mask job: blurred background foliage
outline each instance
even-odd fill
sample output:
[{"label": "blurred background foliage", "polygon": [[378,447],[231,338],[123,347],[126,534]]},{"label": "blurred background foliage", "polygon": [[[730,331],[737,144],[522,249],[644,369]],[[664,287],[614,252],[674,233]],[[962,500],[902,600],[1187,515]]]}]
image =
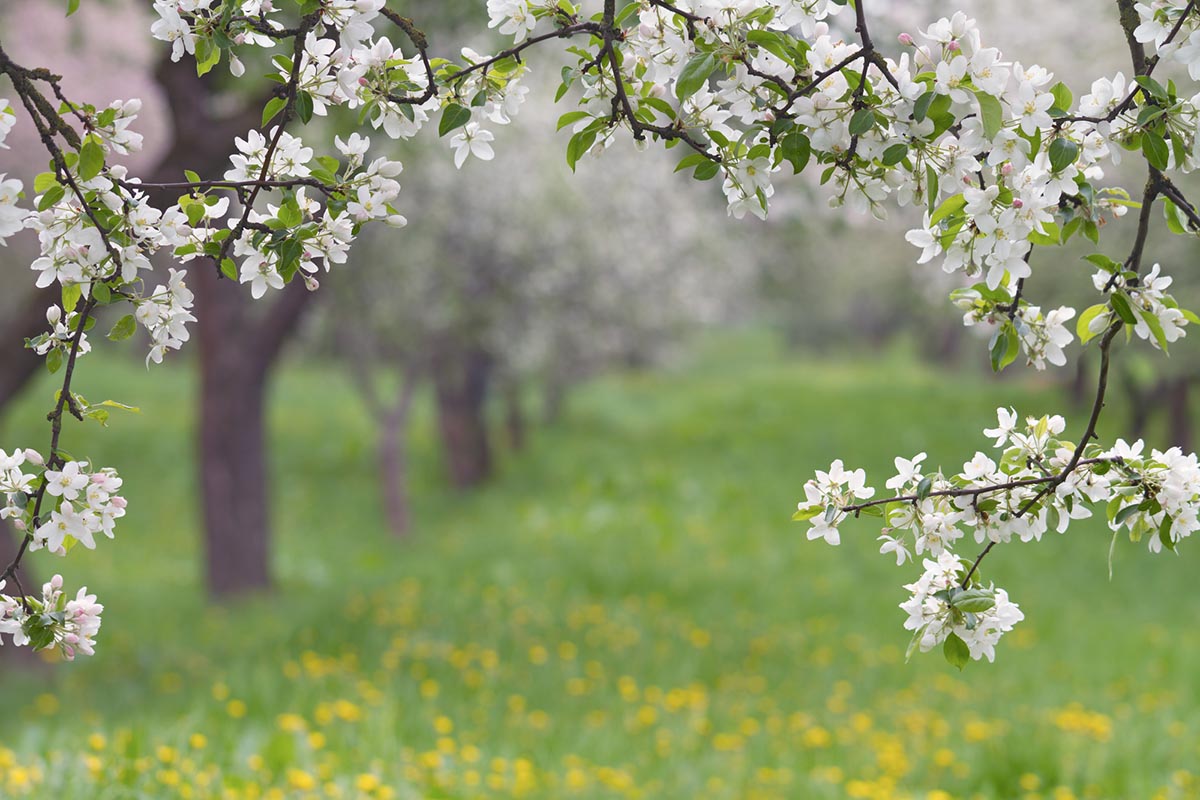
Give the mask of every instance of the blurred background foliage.
[{"label": "blurred background foliage", "polygon": [[[1000,548],[986,567],[1028,614],[992,665],[957,674],[934,656],[904,664],[900,584],[912,577],[876,554],[871,523],[849,527],[839,550],[808,542],[786,521],[810,471],[840,456],[882,481],[893,457],[928,450],[931,464],[957,465],[971,456],[998,404],[1038,413],[1079,406],[1095,366],[991,377],[984,345],[945,298],[954,284],[903,242],[910,215],[879,222],[830,211],[813,180],[782,181],[770,222],[728,220],[715,187],[673,174],[674,154],[619,147],[569,173],[547,93],[558,65],[544,53],[532,98],[513,125],[496,129],[496,161],[453,170],[446,142],[428,136],[394,149],[406,165],[400,206],[410,225],[367,237],[315,295],[294,287],[263,307],[193,266],[200,318],[191,348],[148,375],[137,349],[100,345],[82,364],[80,392],[142,407],[103,430],[71,424],[70,450],[122,470],[131,508],[117,541],[61,562],[32,558],[27,584],[61,569],[70,584],[86,583],[108,607],[96,657],[80,664],[27,663],[0,650],[8,720],[0,740],[0,797],[809,798],[1200,798],[1198,595],[1187,563],[1118,543],[1115,578],[1107,579],[1107,532],[1095,525],[1040,546]],[[185,166],[222,172],[230,139],[257,121],[256,91],[217,76],[199,82],[151,45],[138,3],[92,1],[66,23],[59,3],[26,1],[0,8],[0,38],[17,61],[50,64],[65,74],[67,93],[97,103],[140,95],[147,147],[130,169],[177,178]],[[1124,49],[1112,9],[1079,3],[965,3],[1006,54],[1047,65],[1082,95],[1090,78],[1124,68]],[[1186,338],[1167,360],[1137,343],[1124,347],[1104,435],[1146,435],[1154,445],[1191,442],[1200,355]],[[52,386],[15,344],[40,331],[47,296],[25,291],[32,243],[24,240],[0,253],[0,440],[36,447]],[[1034,294],[1046,305],[1091,303],[1086,241],[1037,255]],[[478,1],[396,3],[440,42],[489,46]],[[1196,295],[1195,246],[1157,224],[1151,251],[1187,297]],[[938,2],[879,2],[880,30],[912,30],[945,11]],[[15,130],[1,170],[30,182],[43,161],[26,126]],[[1117,225],[1100,247],[1118,253],[1130,232]],[[1136,189],[1138,173],[1115,178]]]}]

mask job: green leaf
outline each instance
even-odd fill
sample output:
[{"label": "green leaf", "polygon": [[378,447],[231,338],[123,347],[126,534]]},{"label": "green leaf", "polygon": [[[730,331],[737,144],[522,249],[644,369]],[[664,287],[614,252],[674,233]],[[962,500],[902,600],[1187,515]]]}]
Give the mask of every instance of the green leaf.
[{"label": "green leaf", "polygon": [[1051,142],[1048,153],[1051,167],[1053,172],[1059,172],[1074,163],[1078,154],[1078,145],[1066,138],[1061,136]]},{"label": "green leaf", "polygon": [[825,511],[824,507],[816,504],[811,506],[797,510],[792,517],[792,521],[805,521],[816,517]]},{"label": "green leaf", "polygon": [[1127,325],[1132,327],[1136,325],[1137,319],[1130,302],[1128,298],[1123,292],[1117,291],[1112,294],[1110,298],[1110,303],[1113,309]]},{"label": "green leaf", "polygon": [[676,95],[679,100],[685,100],[694,94],[706,84],[717,65],[717,61],[713,53],[698,53],[685,65],[676,82]]},{"label": "green leaf", "polygon": [[230,258],[226,257],[221,262],[220,268],[223,275],[233,281],[237,281],[239,277],[237,268],[235,262]]},{"label": "green leaf", "polygon": [[64,359],[63,351],[59,348],[55,347],[48,352],[46,356],[46,367],[51,374],[57,372],[62,366]]},{"label": "green leaf", "polygon": [[556,130],[561,130],[565,127],[574,123],[580,120],[591,116],[587,111],[573,111],[563,114],[559,119],[557,125]]},{"label": "green leaf", "polygon": [[811,142],[805,134],[795,131],[784,138],[781,142],[780,148],[783,157],[792,165],[794,174],[802,172],[811,158]]},{"label": "green leaf", "polygon": [[677,172],[687,169],[694,168],[710,160],[702,154],[698,153],[691,153],[680,160],[674,171]]},{"label": "green leaf", "polygon": [[443,137],[448,133],[468,123],[471,118],[471,111],[466,107],[456,104],[451,104],[445,108],[440,119],[438,129],[439,133],[439,137]]},{"label": "green leaf", "polygon": [[305,124],[310,122],[314,113],[314,105],[312,97],[308,92],[300,92],[296,95],[295,104],[295,108],[300,121]]},{"label": "green leaf", "polygon": [[134,315],[128,314],[118,320],[107,335],[107,338],[113,341],[121,341],[131,338],[136,331],[136,321]]},{"label": "green leaf", "polygon": [[1020,341],[1012,322],[1006,322],[1001,330],[997,332],[990,349],[990,358],[993,371],[998,373],[1015,361],[1020,349]]},{"label": "green leaf", "polygon": [[1152,311],[1148,310],[1142,309],[1140,315],[1147,325],[1163,353],[1168,353],[1168,342],[1165,336],[1165,332],[1158,317]]},{"label": "green leaf", "polygon": [[1146,130],[1142,135],[1142,150],[1149,164],[1159,170],[1165,170],[1169,162],[1169,149],[1164,139],[1155,131]]},{"label": "green leaf", "polygon": [[38,211],[45,211],[60,201],[65,196],[65,189],[60,185],[56,185],[48,190],[40,199],[37,205]]},{"label": "green leaf", "polygon": [[[92,295],[96,302],[102,305],[106,305],[110,303],[112,299],[111,291],[108,285],[102,281],[97,281],[92,284]],[[89,318],[90,321],[95,318]]]},{"label": "green leaf", "polygon": [[75,283],[63,285],[61,290],[62,306],[64,313],[68,314],[74,310],[82,296],[82,285]]},{"label": "green leaf", "polygon": [[902,142],[891,145],[887,148],[882,155],[881,160],[885,166],[892,166],[901,162],[907,157],[909,148],[907,144]]},{"label": "green leaf", "polygon": [[919,482],[916,492],[917,498],[922,500],[928,497],[932,486],[932,478],[927,476]]},{"label": "green leaf", "polygon": [[964,612],[973,613],[980,613],[994,607],[995,603],[994,592],[988,589],[972,588],[957,593],[951,601],[950,605]]},{"label": "green leaf", "polygon": [[596,137],[596,131],[590,126],[575,135],[569,140],[566,155],[568,165],[573,172],[578,161],[590,148],[594,142]]},{"label": "green leaf", "polygon": [[931,105],[934,99],[938,96],[935,91],[931,90],[921,96],[914,105],[913,117],[915,121],[920,122],[924,120],[928,114]]},{"label": "green leaf", "polygon": [[286,100],[283,98],[276,97],[267,102],[263,110],[261,121],[263,128],[279,113],[283,110],[286,105]]},{"label": "green leaf", "polygon": [[854,113],[849,124],[849,133],[853,136],[860,136],[867,133],[874,127],[875,121],[874,112],[868,108],[862,108]]},{"label": "green leaf", "polygon": [[80,0],[68,0],[68,4],[66,16],[70,16],[74,14],[79,9],[80,5]]},{"label": "green leaf", "polygon": [[195,47],[195,56],[197,75],[203,76],[219,63],[222,50],[215,45],[211,39],[205,38],[198,38]]},{"label": "green leaf", "polygon": [[995,138],[1003,126],[1003,109],[998,99],[992,95],[978,89],[975,93],[980,106],[980,116],[983,126],[985,137],[990,140]]},{"label": "green leaf", "polygon": [[949,663],[961,671],[970,660],[970,651],[968,646],[956,633],[950,633],[945,642],[943,648],[943,652],[946,659]]},{"label": "green leaf", "polygon": [[693,178],[702,181],[711,179],[719,173],[720,169],[719,164],[710,160],[706,159],[704,163],[700,164],[693,173]]},{"label": "green leaf", "polygon": [[1188,229],[1183,216],[1178,207],[1170,200],[1164,198],[1164,215],[1168,229],[1172,234],[1183,235],[1188,233]]},{"label": "green leaf", "polygon": [[52,172],[44,172],[39,174],[35,177],[33,186],[35,194],[42,194],[54,187],[59,185],[56,174]]},{"label": "green leaf", "polygon": [[1073,103],[1073,95],[1071,91],[1063,82],[1059,81],[1051,88],[1051,93],[1054,98],[1054,106],[1065,113],[1069,112]]},{"label": "green leaf", "polygon": [[961,210],[965,205],[966,201],[964,195],[960,193],[949,197],[941,203],[931,216],[930,221],[931,226],[937,225],[941,221]]},{"label": "green leaf", "polygon": [[104,164],[104,151],[96,140],[89,137],[83,144],[80,150],[80,157],[78,171],[80,179],[84,181],[90,180],[99,174]]},{"label": "green leaf", "polygon": [[1107,313],[1109,309],[1107,304],[1096,304],[1085,310],[1080,316],[1077,323],[1077,334],[1081,344],[1086,344],[1090,339],[1099,334],[1093,333],[1089,330],[1090,323],[1096,318],[1103,314]]}]

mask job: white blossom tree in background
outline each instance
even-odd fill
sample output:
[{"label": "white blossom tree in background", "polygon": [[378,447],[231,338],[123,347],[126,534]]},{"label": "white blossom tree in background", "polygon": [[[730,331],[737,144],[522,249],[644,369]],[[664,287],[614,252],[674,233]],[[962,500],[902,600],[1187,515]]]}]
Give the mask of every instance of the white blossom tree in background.
[{"label": "white blossom tree in background", "polygon": [[409,146],[409,161],[419,160],[423,168],[409,171],[405,189],[426,200],[408,209],[404,248],[398,251],[386,231],[370,235],[354,249],[346,275],[337,281],[329,323],[338,329],[339,356],[349,364],[380,431],[380,471],[387,515],[397,534],[408,530],[409,514],[405,491],[407,421],[417,385],[427,381],[433,389],[441,450],[450,481],[463,488],[486,478],[492,462],[487,407],[501,401],[508,443],[519,448],[526,430],[525,395],[537,391],[544,420],[556,418],[571,385],[609,366],[645,366],[661,360],[686,332],[701,324],[729,319],[748,305],[761,251],[752,238],[762,231],[714,213],[715,198],[680,175],[671,180],[671,166],[620,143],[601,160],[585,159],[571,177],[553,140],[554,116],[534,107],[497,134],[495,161],[471,167],[477,180],[456,180],[455,166],[429,152],[431,144]]},{"label": "white blossom tree in background", "polygon": [[[142,326],[151,340],[147,363],[157,363],[188,341],[194,300],[185,279],[221,275],[258,299],[346,263],[351,243],[370,222],[404,225],[401,209],[421,206],[425,197],[399,194],[400,161],[372,154],[370,136],[406,139],[435,124],[457,164],[494,158],[495,129],[521,110],[534,49],[562,41],[570,58],[555,97],[571,104],[557,125],[568,130],[568,166],[628,138],[684,153],[677,166],[700,179],[718,179],[733,217],[765,217],[780,177],[807,170],[816,173],[834,205],[885,218],[889,206],[923,208],[923,223],[906,234],[918,258],[967,279],[951,296],[968,326],[988,329],[990,361],[997,372],[1020,359],[1038,369],[1064,365],[1075,338],[1100,353],[1091,413],[1074,438],[1059,414],[1026,415],[1001,407],[989,436],[995,453],[976,452],[954,475],[925,469],[923,454],[898,460],[884,498],[839,460],[808,483],[795,518],[811,522],[808,536],[836,544],[849,516],[874,515],[883,520],[882,550],[902,564],[915,555],[929,556],[903,607],[916,650],[939,646],[954,665],[994,655],[996,642],[1023,617],[1005,591],[982,581],[979,566],[997,543],[1037,541],[1102,507],[1114,534],[1147,540],[1151,550],[1174,549],[1198,527],[1200,468],[1193,453],[1148,450],[1142,442],[1094,442],[1119,337],[1165,351],[1197,320],[1170,294],[1171,280],[1150,254],[1151,219],[1164,212],[1171,230],[1187,236],[1200,229],[1200,215],[1175,179],[1196,166],[1200,25],[1194,0],[1115,1],[1130,62],[1075,92],[1022,53],[1002,54],[962,10],[880,44],[863,0],[634,0],[575,4],[566,0],[488,0],[489,24],[515,44],[491,56],[437,45],[380,0],[157,0],[152,34],[204,74],[222,65],[241,78],[252,53],[271,52],[275,87],[256,127],[237,137],[225,170],[143,182],[114,159],[141,146],[135,99],[98,108],[66,95],[52,70],[14,60],[0,44],[0,64],[16,100],[0,104],[0,139],[6,136],[20,107],[51,160],[26,197],[16,179],[0,180],[0,237],[35,231],[42,254],[31,264],[37,286],[59,286],[62,300],[47,312],[48,331],[28,343],[64,381],[49,416],[49,446],[0,452],[4,513],[27,537],[3,577],[11,581],[25,552],[95,546],[126,509],[117,472],[65,454],[61,441],[64,417],[101,417],[113,406],[91,403],[72,391],[72,375],[92,346],[88,331],[101,305],[126,309],[108,335],[120,341]],[[17,643],[61,648],[68,657],[92,651],[101,607],[83,589],[70,601],[55,578],[36,596],[4,596],[1,624]],[[1051,306],[1039,299],[1041,248],[1058,247],[1076,236],[1093,242],[1090,307]],[[1100,233],[1132,209],[1134,237],[1126,255],[1101,244]],[[337,108],[356,112],[364,133],[329,138],[318,122]],[[1119,161],[1138,163],[1140,189],[1132,196],[1105,174]],[[162,251],[178,263],[156,270],[150,258]],[[972,537],[978,554],[964,557]]]}]

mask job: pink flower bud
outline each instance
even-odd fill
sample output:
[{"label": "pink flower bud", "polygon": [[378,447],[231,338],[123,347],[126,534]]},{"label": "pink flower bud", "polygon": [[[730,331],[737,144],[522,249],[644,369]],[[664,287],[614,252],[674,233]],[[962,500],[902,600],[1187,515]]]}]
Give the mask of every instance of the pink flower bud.
[{"label": "pink flower bud", "polygon": [[358,78],[358,82],[360,86],[364,86],[364,87],[368,85],[368,82],[364,75],[363,77]]},{"label": "pink flower bud", "polygon": [[24,532],[27,530],[27,524],[22,520],[15,520],[12,524],[17,531]]},{"label": "pink flower bud", "polygon": [[40,466],[44,464],[44,459],[38,451],[31,449],[27,449],[24,451],[25,459],[36,466]]},{"label": "pink flower bud", "polygon": [[771,109],[767,109],[763,115],[763,121],[770,123],[772,123],[777,119],[774,113]]},{"label": "pink flower bud", "polygon": [[244,44],[246,38],[244,33],[240,33],[235,36],[233,40],[235,44],[239,45]]},{"label": "pink flower bud", "polygon": [[91,476],[91,482],[95,484],[103,484],[108,477],[101,473],[96,473]]},{"label": "pink flower bud", "polygon": [[1013,199],[1013,208],[1019,209],[1023,207],[1023,202],[1020,198]]},{"label": "pink flower bud", "polygon": [[1001,173],[1006,176],[1011,175],[1013,171],[1013,166],[1011,162],[1006,162],[1001,169]]},{"label": "pink flower bud", "polygon": [[51,587],[55,590],[61,589],[63,585],[63,580],[61,575],[55,574],[49,581]]},{"label": "pink flower bud", "polygon": [[309,275],[304,275],[304,280],[306,289],[311,292],[318,291],[320,284],[316,279]]},{"label": "pink flower bud", "polygon": [[946,45],[946,49],[951,52],[956,52],[960,50],[960,45],[956,40],[952,40]]},{"label": "pink flower bud", "polygon": [[113,496],[109,501],[113,506],[119,509],[125,509],[127,506],[127,501],[124,497],[118,496]]},{"label": "pink flower bud", "polygon": [[906,46],[910,46],[914,44],[914,39],[910,34],[906,32],[899,33],[898,39],[899,43]]}]

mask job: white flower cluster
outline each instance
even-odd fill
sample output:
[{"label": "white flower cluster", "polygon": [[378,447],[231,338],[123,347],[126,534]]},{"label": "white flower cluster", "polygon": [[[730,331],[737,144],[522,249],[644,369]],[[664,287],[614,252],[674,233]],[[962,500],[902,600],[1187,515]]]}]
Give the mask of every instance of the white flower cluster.
[{"label": "white flower cluster", "polygon": [[46,469],[43,475],[45,496],[58,500],[58,506],[50,511],[48,518],[35,529],[30,549],[35,550],[44,547],[54,554],[64,555],[76,541],[89,549],[95,549],[95,534],[102,533],[112,540],[116,521],[124,516],[127,503],[125,499],[117,494],[124,482],[111,467],[90,473],[87,462],[68,461],[58,470]]},{"label": "white flower cluster", "polygon": [[[910,614],[908,629],[918,631],[923,651],[943,641],[951,629],[968,645],[971,658],[992,657],[994,644],[1020,617],[1001,590],[968,586],[953,549],[969,530],[978,544],[1039,541],[1051,527],[1063,534],[1073,520],[1090,518],[1096,505],[1104,503],[1112,530],[1126,529],[1134,542],[1148,536],[1150,550],[1172,549],[1200,526],[1200,464],[1194,454],[1184,454],[1177,448],[1144,456],[1144,443],[1119,441],[1109,450],[1092,443],[1082,450],[1061,438],[1067,424],[1060,415],[1020,418],[1012,409],[998,408],[996,427],[984,431],[999,452],[997,460],[979,451],[954,476],[922,469],[927,454],[895,459],[897,474],[884,484],[896,495],[864,503],[860,500],[875,496],[862,471],[846,472],[840,461],[805,484],[805,500],[799,503],[794,519],[810,522],[809,539],[822,538],[835,546],[840,540],[838,526],[852,515],[867,514],[883,518],[880,553],[895,555],[898,567],[916,555],[928,554],[938,560],[925,562],[926,573],[918,583],[908,586],[915,596],[901,607]],[[951,611],[958,593],[937,594],[956,587],[991,597],[996,620],[970,619]],[[973,595],[961,599],[973,607],[984,604]]]},{"label": "white flower cluster", "polygon": [[1010,601],[1006,590],[993,588],[965,588],[961,585],[966,569],[958,557],[949,551],[943,551],[935,560],[924,560],[925,571],[917,582],[905,586],[913,595],[899,607],[908,614],[903,627],[914,632],[913,643],[922,651],[928,651],[941,644],[949,651],[952,644],[965,645],[968,657],[977,661],[985,657],[994,662],[996,645],[1003,634],[1010,630],[1025,617],[1017,605]]},{"label": "white flower cluster", "polygon": [[[38,651],[57,647],[65,659],[72,660],[79,654],[93,655],[96,635],[100,629],[103,606],[95,602],[96,596],[87,593],[86,587],[81,587],[73,600],[62,591],[63,578],[56,574],[42,588],[41,599],[30,596],[16,597],[0,594],[0,633],[9,633],[15,646],[31,646]],[[5,588],[5,582],[0,581],[0,589]]]},{"label": "white flower cluster", "polygon": [[146,362],[161,363],[163,356],[167,350],[178,349],[191,337],[186,325],[197,320],[190,312],[194,301],[194,296],[185,283],[186,271],[170,268],[168,284],[157,287],[137,303],[135,318],[149,333],[152,343]]}]

